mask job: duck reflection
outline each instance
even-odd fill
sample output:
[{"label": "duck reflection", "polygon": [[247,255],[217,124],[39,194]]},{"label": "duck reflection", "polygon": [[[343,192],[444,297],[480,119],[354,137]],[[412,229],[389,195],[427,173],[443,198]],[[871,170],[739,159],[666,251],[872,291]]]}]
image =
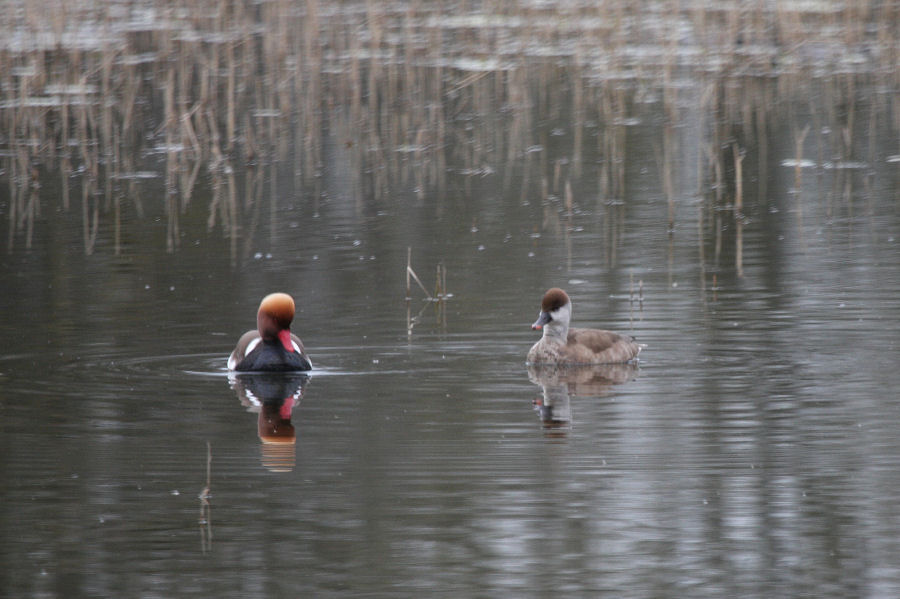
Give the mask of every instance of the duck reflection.
[{"label": "duck reflection", "polygon": [[275,472],[287,472],[292,470],[295,464],[295,450],[296,434],[291,419],[292,410],[298,404],[310,376],[303,374],[275,373],[255,373],[253,374],[229,374],[229,382],[243,405],[251,412],[258,413],[258,434],[261,441],[262,465],[269,470]]},{"label": "duck reflection", "polygon": [[571,427],[572,419],[570,396],[603,396],[609,393],[611,387],[637,378],[639,368],[634,362],[597,365],[527,365],[529,380],[542,388],[542,396],[534,400],[535,409],[539,414],[545,430],[563,433]]}]

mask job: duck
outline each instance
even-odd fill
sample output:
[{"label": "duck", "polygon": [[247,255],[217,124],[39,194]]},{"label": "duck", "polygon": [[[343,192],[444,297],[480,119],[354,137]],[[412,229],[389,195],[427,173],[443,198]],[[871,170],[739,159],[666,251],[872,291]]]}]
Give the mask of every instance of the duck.
[{"label": "duck", "polygon": [[285,372],[308,371],[312,369],[311,361],[307,356],[302,342],[299,337],[289,330],[295,314],[295,302],[289,294],[279,292],[266,295],[260,303],[257,314],[257,329],[245,332],[239,339],[227,362],[228,369],[233,371],[252,372]]},{"label": "duck", "polygon": [[561,288],[551,288],[543,295],[539,316],[532,326],[532,330],[542,330],[542,338],[532,346],[527,356],[527,364],[566,365],[628,363],[636,360],[642,348],[632,337],[605,330],[595,329],[569,328],[572,311],[572,303],[567,293]]}]

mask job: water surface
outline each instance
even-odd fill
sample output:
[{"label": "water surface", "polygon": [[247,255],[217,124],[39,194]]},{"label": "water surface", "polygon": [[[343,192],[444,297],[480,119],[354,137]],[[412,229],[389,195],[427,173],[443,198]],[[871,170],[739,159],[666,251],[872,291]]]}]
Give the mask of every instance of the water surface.
[{"label": "water surface", "polygon": [[[37,186],[14,163],[27,138],[10,143],[0,204],[9,227],[0,264],[0,594],[7,596],[261,596],[662,597],[886,597],[900,595],[900,509],[893,498],[900,483],[900,347],[900,257],[894,83],[882,73],[681,79],[568,87],[569,66],[526,54],[521,69],[433,66],[424,80],[444,89],[440,118],[382,106],[372,98],[321,108],[321,137],[303,137],[304,115],[291,122],[281,154],[258,135],[259,156],[249,161],[246,148],[195,155],[162,134],[133,143],[138,160],[117,179],[104,179],[116,153],[102,151],[97,179],[35,152]],[[566,287],[574,302],[574,323],[631,333],[646,345],[638,367],[531,373],[524,364],[541,295],[550,286]],[[309,378],[270,381],[229,377],[224,363],[237,337],[252,325],[259,299],[274,289],[292,293],[299,303],[295,325],[316,367]],[[431,295],[439,266],[446,267],[446,302],[430,302],[414,282],[407,302],[407,257]],[[310,147],[320,159],[314,174],[305,169]],[[716,93],[735,99],[704,105]],[[41,210],[23,216],[32,198]],[[494,30],[473,20],[477,34]]]}]

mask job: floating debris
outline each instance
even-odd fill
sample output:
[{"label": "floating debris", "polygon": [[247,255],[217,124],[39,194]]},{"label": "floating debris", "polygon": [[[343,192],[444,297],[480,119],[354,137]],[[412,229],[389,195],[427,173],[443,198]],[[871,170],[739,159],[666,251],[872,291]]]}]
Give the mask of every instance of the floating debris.
[{"label": "floating debris", "polygon": [[406,154],[423,152],[427,150],[429,146],[421,145],[405,144],[407,145],[400,145],[394,148],[394,151],[398,153],[402,153]]},{"label": "floating debris", "polygon": [[282,116],[282,111],[277,109],[256,109],[251,112],[252,116],[259,118],[277,118]]},{"label": "floating debris", "polygon": [[98,93],[99,89],[96,85],[88,84],[48,84],[44,90],[47,95],[89,95]]},{"label": "floating debris", "polygon": [[631,127],[633,126],[637,126],[641,124],[641,119],[636,117],[617,117],[612,120],[614,125]]},{"label": "floating debris", "polygon": [[494,168],[488,165],[485,165],[480,167],[467,168],[458,170],[459,174],[466,176],[476,176],[485,177],[494,174],[495,171]]},{"label": "floating debris", "polygon": [[0,110],[15,109],[40,108],[60,108],[64,106],[75,106],[96,105],[100,102],[96,100],[92,101],[77,99],[65,99],[58,94],[53,96],[31,96],[19,99],[12,100],[8,100],[0,102]]},{"label": "floating debris", "polygon": [[827,161],[822,164],[824,169],[831,170],[831,169],[844,170],[851,170],[866,169],[871,168],[869,164],[863,162],[849,161],[839,161],[833,162]]},{"label": "floating debris", "polygon": [[807,159],[786,159],[781,161],[781,166],[793,168],[815,168],[819,167],[826,170],[850,170],[867,169],[871,167],[868,163],[853,161],[825,161],[821,163]]},{"label": "floating debris", "polygon": [[781,166],[785,167],[796,168],[814,168],[818,166],[818,163],[812,160],[802,159],[786,159],[781,161]]},{"label": "floating debris", "polygon": [[130,172],[120,173],[114,176],[115,179],[124,180],[130,180],[153,179],[159,178],[161,175],[158,173],[150,171],[138,171],[134,172]]}]

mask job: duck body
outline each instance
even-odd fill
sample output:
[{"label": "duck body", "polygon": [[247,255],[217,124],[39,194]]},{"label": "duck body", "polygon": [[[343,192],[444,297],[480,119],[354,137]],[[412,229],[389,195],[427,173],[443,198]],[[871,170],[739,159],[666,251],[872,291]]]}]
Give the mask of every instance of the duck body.
[{"label": "duck body", "polygon": [[580,329],[576,328],[568,331],[564,342],[545,335],[538,342],[534,344],[528,354],[527,360],[528,364],[602,364],[625,363],[634,360],[640,352],[640,347],[633,338],[609,331],[593,329]]},{"label": "duck body", "polygon": [[229,358],[228,365],[230,370],[245,372],[257,371],[262,372],[274,372],[307,371],[311,369],[311,362],[305,354],[302,343],[296,335],[290,334],[292,351],[288,351],[279,340],[274,341],[263,339],[257,331],[249,331],[241,337],[237,346]]},{"label": "duck body", "polygon": [[595,329],[569,328],[572,311],[572,304],[567,294],[560,288],[551,288],[544,295],[538,320],[532,326],[533,330],[542,330],[542,338],[532,346],[527,356],[527,364],[550,364],[563,365],[623,363],[635,360],[642,348],[632,337],[605,330]]},{"label": "duck body", "polygon": [[290,331],[290,325],[294,316],[294,301],[289,295],[282,293],[275,293],[267,296],[262,300],[257,315],[257,329],[249,331],[243,334],[229,357],[227,364],[229,370],[245,372],[286,372],[309,371],[312,367],[311,362],[307,356],[302,342],[299,337]]}]

